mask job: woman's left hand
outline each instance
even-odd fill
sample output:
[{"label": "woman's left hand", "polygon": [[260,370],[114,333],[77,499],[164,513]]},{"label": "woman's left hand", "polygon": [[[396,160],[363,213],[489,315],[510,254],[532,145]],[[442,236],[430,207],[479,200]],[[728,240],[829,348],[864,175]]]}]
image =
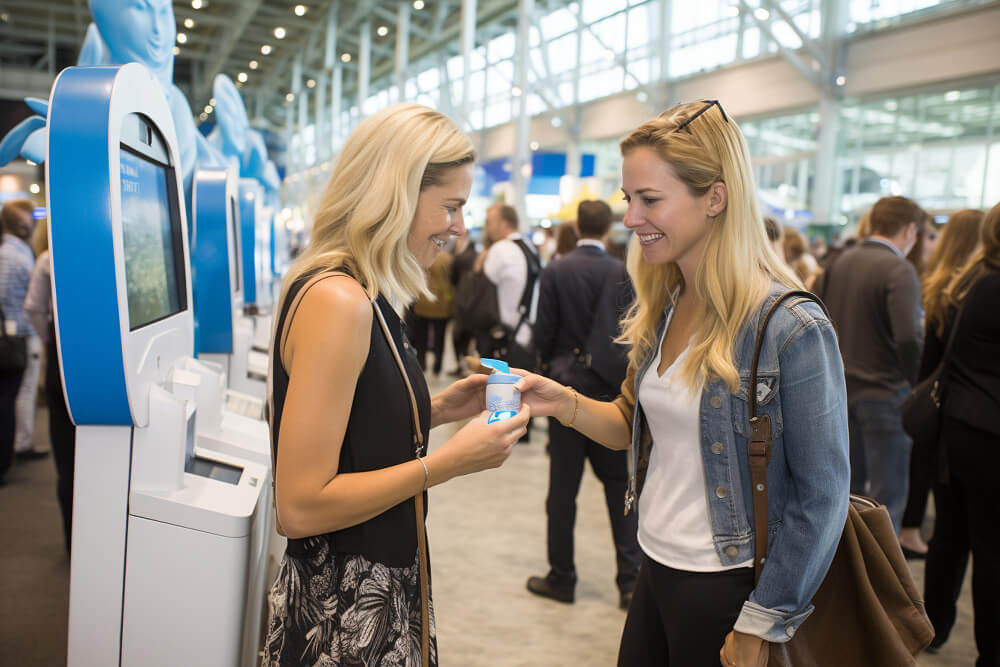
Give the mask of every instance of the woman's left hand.
[{"label": "woman's left hand", "polygon": [[485,392],[488,376],[480,374],[476,374],[455,382],[434,397],[432,401],[431,428],[445,423],[449,423],[469,418],[479,414],[485,409]]},{"label": "woman's left hand", "polygon": [[761,638],[756,636],[743,633],[733,630],[726,637],[720,653],[720,662],[723,667],[766,667],[769,657],[769,643]]}]

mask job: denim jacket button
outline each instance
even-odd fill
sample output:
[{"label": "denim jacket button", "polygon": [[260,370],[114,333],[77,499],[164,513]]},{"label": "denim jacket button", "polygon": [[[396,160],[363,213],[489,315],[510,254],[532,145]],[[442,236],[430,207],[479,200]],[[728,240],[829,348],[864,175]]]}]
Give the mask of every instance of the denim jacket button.
[{"label": "denim jacket button", "polygon": [[721,407],[722,401],[719,396],[714,396],[710,399],[710,403],[712,407],[717,409]]},{"label": "denim jacket button", "polygon": [[724,448],[721,442],[714,442],[711,446],[711,451],[717,455],[722,453]]},{"label": "denim jacket button", "polygon": [[716,494],[718,498],[723,499],[725,498],[730,494],[727,488],[723,486],[719,486],[716,490]]},{"label": "denim jacket button", "polygon": [[727,557],[734,558],[737,556],[739,552],[738,547],[732,545],[725,548],[725,553]]}]

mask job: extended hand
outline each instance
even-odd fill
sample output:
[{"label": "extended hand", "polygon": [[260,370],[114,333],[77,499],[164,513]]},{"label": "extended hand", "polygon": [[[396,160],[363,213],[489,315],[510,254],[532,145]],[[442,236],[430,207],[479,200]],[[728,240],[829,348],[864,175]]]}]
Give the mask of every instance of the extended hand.
[{"label": "extended hand", "polygon": [[720,653],[720,662],[723,667],[766,667],[769,657],[769,643],[758,637],[733,630],[726,637]]},{"label": "extended hand", "polygon": [[473,375],[462,380],[456,381],[433,398],[432,405],[431,427],[470,418],[482,412],[485,407],[485,390],[488,377],[484,375]]},{"label": "extended hand", "polygon": [[533,416],[556,416],[563,415],[565,420],[572,419],[573,405],[573,395],[567,388],[555,381],[539,375],[529,373],[521,369],[512,369],[513,373],[524,376],[515,385],[515,389],[521,393],[522,404],[526,404],[531,407]]}]

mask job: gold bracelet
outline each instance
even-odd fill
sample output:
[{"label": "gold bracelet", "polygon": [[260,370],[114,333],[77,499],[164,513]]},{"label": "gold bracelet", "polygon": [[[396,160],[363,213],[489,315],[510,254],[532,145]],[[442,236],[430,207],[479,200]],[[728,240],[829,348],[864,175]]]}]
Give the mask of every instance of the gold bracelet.
[{"label": "gold bracelet", "polygon": [[574,411],[573,416],[569,423],[565,423],[560,420],[560,422],[563,426],[568,428],[572,428],[575,422],[578,415],[579,403],[579,395],[577,391],[573,387],[569,387],[574,397]]}]

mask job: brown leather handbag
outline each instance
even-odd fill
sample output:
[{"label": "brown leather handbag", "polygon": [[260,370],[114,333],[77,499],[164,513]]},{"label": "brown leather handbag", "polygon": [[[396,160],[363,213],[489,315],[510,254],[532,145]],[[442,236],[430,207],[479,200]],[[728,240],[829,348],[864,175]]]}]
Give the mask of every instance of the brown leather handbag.
[{"label": "brown leather handbag", "polygon": [[[770,644],[769,666],[775,667],[881,667],[915,665],[915,656],[933,640],[934,631],[925,611],[923,602],[907,566],[887,509],[872,499],[852,494],[849,501],[848,516],[833,562],[812,601],[815,610],[801,625],[790,642]],[[755,392],[751,390],[749,396],[751,436],[749,455],[752,482],[755,537],[755,581],[760,577],[767,553],[767,467],[772,451],[772,435],[769,415],[758,415]],[[757,368],[767,323],[780,304],[790,298],[815,301],[826,311],[821,301],[809,292],[794,290],[783,294],[769,309],[757,334],[749,387],[756,387]]]}]

